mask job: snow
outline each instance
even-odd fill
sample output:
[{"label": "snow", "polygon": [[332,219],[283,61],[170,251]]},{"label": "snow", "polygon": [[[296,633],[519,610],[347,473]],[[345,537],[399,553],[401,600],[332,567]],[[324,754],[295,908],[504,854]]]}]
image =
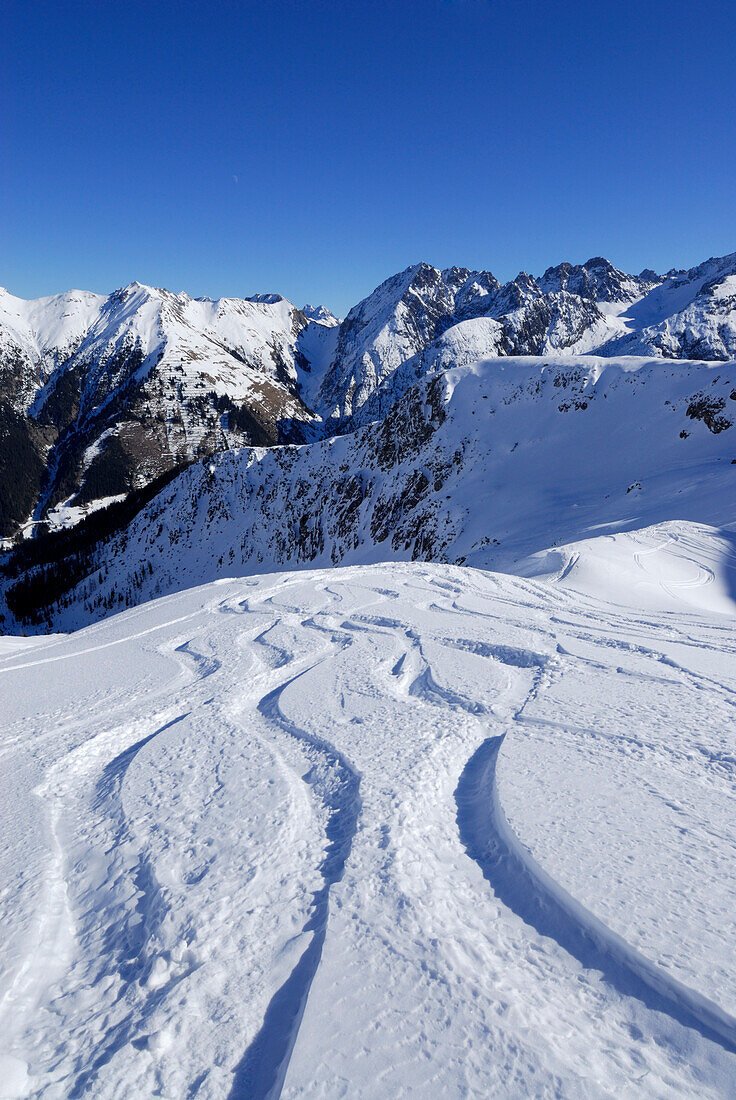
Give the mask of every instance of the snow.
[{"label": "snow", "polygon": [[[260,437],[262,428],[271,438],[312,439],[379,420],[419,379],[450,366],[519,353],[620,357],[633,354],[662,359],[728,361],[736,357],[736,257],[735,253],[660,278],[651,272],[631,277],[598,256],[581,265],[560,264],[537,279],[524,272],[502,287],[489,271],[436,268],[421,262],[385,281],[340,322],[323,307],[305,307],[306,314],[276,293],[246,298],[197,298],[134,282],[106,297],[78,290],[26,302],[0,290],[0,350],[5,398],[17,413],[47,426],[40,435],[33,424],[29,436],[49,470],[30,514],[12,519],[20,525],[43,517],[48,506],[73,490],[86,499],[87,460],[104,444],[103,432],[120,428],[121,450],[132,455],[137,483],[167,471],[175,460],[185,461]],[[69,447],[74,453],[74,485],[59,485]],[[114,461],[109,450],[88,480],[90,490]],[[245,405],[250,416],[229,416],[228,404]],[[76,453],[77,446],[87,449],[87,459]],[[47,430],[49,421],[64,433]]]},{"label": "snow", "polygon": [[142,356],[141,379],[147,376],[155,364],[165,379],[171,376],[188,394],[202,386],[201,376],[206,373],[210,389],[235,399],[248,398],[264,379],[274,377],[274,350],[279,350],[295,382],[294,349],[294,306],[280,296],[266,296],[266,301],[194,298],[134,282],[106,297],[78,291],[28,302],[0,292],[0,339],[11,350],[18,347],[31,364],[44,367],[34,386],[25,393],[25,407],[35,416],[58,380],[53,368],[60,364],[66,371],[75,365],[84,370],[83,410],[100,409],[127,377],[115,357],[138,348]]},{"label": "snow", "polygon": [[[736,364],[558,351],[544,357],[500,356],[500,326],[492,316],[460,321],[423,347],[415,319],[462,296],[491,297],[493,277],[420,265],[391,280],[353,312],[372,340],[347,347],[352,379],[388,383],[388,416],[347,434],[299,447],[250,448],[206,458],[176,478],[102,549],[102,557],[48,621],[76,633],[0,638],[0,1096],[53,1100],[70,1097],[456,1097],[733,1097],[736,1077],[736,986],[732,945],[736,890],[736,449]],[[201,351],[217,392],[245,392],[280,348],[283,369],[311,405],[345,332],[315,320],[296,333],[292,306],[278,295],[210,301],[132,285],[98,306],[81,297],[75,306],[100,312],[79,346],[107,353],[134,334],[150,364],[162,350],[193,384]],[[698,312],[705,297],[730,312],[734,290],[729,257],[662,281]],[[600,322],[621,332],[637,287],[625,278]],[[76,507],[67,500],[54,515],[66,523]]]},{"label": "snow", "polygon": [[[0,660],[4,720],[0,782],[0,908],[4,931],[0,973],[0,1049],[6,1096],[202,1096],[730,1096],[736,1068],[736,992],[729,939],[736,896],[733,706],[736,697],[733,559],[727,534],[681,523],[581,543],[575,569],[529,578],[441,564],[390,563],[217,581],[148,603],[68,636],[8,642]],[[602,593],[595,588],[607,556],[611,564]],[[712,588],[719,598],[692,601],[692,593]],[[647,606],[630,578],[643,573]],[[711,583],[678,588],[711,573]]]},{"label": "snow", "polygon": [[87,504],[81,505],[72,504],[74,497],[69,498],[49,510],[44,521],[44,529],[58,529],[66,527],[72,527],[93,512],[125,500],[127,494],[120,494],[104,497],[99,497]]},{"label": "snow", "polygon": [[[109,450],[85,486],[92,461],[104,453],[112,435],[120,435],[120,448],[134,465],[133,475],[116,474],[141,486],[181,462],[225,448],[263,430],[277,438],[280,430],[299,436],[299,424],[313,435],[316,419],[298,397],[302,376],[318,386],[322,360],[330,354],[324,335],[338,331],[334,321],[308,321],[288,300],[272,294],[255,299],[195,299],[135,282],[105,297],[77,291],[27,302],[0,291],[0,380],[4,398],[17,413],[43,426],[27,425],[48,471],[26,523],[44,519],[49,504],[59,505],[51,524],[65,526],[79,519],[79,494],[85,502],[99,481],[97,475],[114,467],[115,449]],[[74,471],[69,484],[58,483],[70,461]],[[234,407],[246,408],[253,419],[228,415]],[[13,518],[23,528],[23,516]],[[305,348],[297,348],[303,334]]]},{"label": "snow", "polygon": [[630,306],[625,317],[631,324],[632,328],[641,329],[656,326],[668,318],[685,310],[702,289],[703,285],[711,279],[725,275],[724,285],[733,284],[733,275],[731,269],[736,261],[736,253],[718,260],[711,260],[688,272],[678,272],[669,277],[660,285],[653,288],[642,298]]},{"label": "snow", "polygon": [[64,293],[27,301],[14,296],[0,288],[0,327],[10,330],[23,348],[40,357],[56,348],[72,348],[77,345],[91,324],[105,300],[103,296],[85,291],[74,290]]},{"label": "snow", "polygon": [[566,588],[615,604],[634,603],[639,610],[674,611],[695,610],[730,616],[736,615],[736,531],[680,521],[669,521],[636,531],[604,535],[531,556],[519,569],[530,576],[553,578]]},{"label": "snow", "polygon": [[327,370],[335,354],[339,333],[339,326],[319,322],[315,322],[308,325],[300,334],[297,347],[307,361],[308,369],[299,371],[300,394],[308,408],[313,408],[317,401],[318,391]]},{"label": "snow", "polygon": [[337,326],[341,323],[341,319],[335,316],[328,308],[323,305],[313,306],[315,305],[307,304],[303,306],[301,311],[308,320],[314,321],[329,327]]}]

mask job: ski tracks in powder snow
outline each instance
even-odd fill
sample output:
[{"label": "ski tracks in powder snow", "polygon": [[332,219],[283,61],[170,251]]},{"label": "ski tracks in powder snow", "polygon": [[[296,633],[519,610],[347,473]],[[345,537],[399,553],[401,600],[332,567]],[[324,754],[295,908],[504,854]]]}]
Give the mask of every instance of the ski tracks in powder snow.
[{"label": "ski tracks in powder snow", "polygon": [[[75,658],[64,641],[51,648],[79,678],[77,696],[46,704],[46,723],[31,752],[49,825],[44,878],[48,915],[4,999],[14,1015],[7,1055],[14,1060],[18,1096],[148,1095],[249,1098],[312,1096],[725,1096],[736,1073],[733,1018],[702,990],[663,971],[645,943],[631,944],[551,876],[503,814],[495,772],[500,759],[513,779],[516,753],[558,735],[543,701],[564,693],[583,667],[589,691],[629,653],[632,691],[652,682],[652,668],[679,676],[673,664],[634,650],[640,626],[532,582],[439,566],[399,565],[317,572],[210,585],[100,624]],[[114,655],[104,719],[86,710],[84,649]],[[721,683],[711,669],[691,669],[693,692]],[[159,661],[136,689],[129,675],[136,662]],[[21,719],[8,733],[8,753],[19,752]],[[543,795],[552,804],[561,791],[552,773]],[[18,692],[31,682],[18,657]],[[13,660],[2,663],[13,685]],[[31,965],[37,949],[48,965]]]}]

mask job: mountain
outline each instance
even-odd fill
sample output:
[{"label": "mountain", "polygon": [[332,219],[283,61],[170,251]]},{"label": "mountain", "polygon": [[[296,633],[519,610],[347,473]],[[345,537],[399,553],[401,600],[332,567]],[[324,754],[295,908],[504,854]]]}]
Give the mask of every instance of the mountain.
[{"label": "mountain", "polygon": [[442,326],[455,312],[456,302],[471,279],[470,271],[455,268],[442,272],[426,263],[420,263],[388,279],[363,301],[351,309],[339,328],[334,357],[327,370],[318,395],[317,406],[327,419],[343,420],[351,416],[394,371],[421,352],[433,339]]},{"label": "mountain", "polygon": [[49,555],[9,585],[8,606],[22,619],[55,629],[72,629],[122,607],[221,577],[247,575],[280,569],[399,560],[430,560],[519,572],[538,572],[543,568],[535,556],[605,531],[611,534],[673,519],[718,525],[736,522],[736,365],[568,355],[552,359],[506,357],[426,377],[409,389],[380,422],[311,445],[231,451],[189,468],[166,487],[124,528],[79,550],[70,544],[51,545]]},{"label": "mountain", "polygon": [[672,271],[640,300],[635,300],[618,318],[618,323],[624,325],[626,331],[610,341],[607,349],[610,354],[654,354],[669,358],[698,358],[708,360],[726,360],[736,356],[736,253],[722,258],[712,259],[687,271]]},{"label": "mountain", "polygon": [[340,329],[336,352],[314,406],[323,417],[358,425],[380,416],[417,379],[434,371],[480,359],[512,355],[548,355],[558,352],[610,355],[637,355],[724,361],[736,355],[736,254],[708,261],[688,271],[673,271],[662,277],[647,269],[637,276],[627,275],[599,256],[577,266],[567,263],[548,269],[539,280],[523,272],[503,286],[488,272],[471,272],[455,268],[445,272],[421,263],[386,282],[348,314]]},{"label": "mountain", "polygon": [[381,420],[415,383],[438,372],[494,357],[588,355],[726,361],[736,355],[736,253],[682,272],[626,274],[601,257],[549,268],[538,278],[523,272],[503,286],[490,272],[416,264],[385,281],[340,321],[323,306],[298,308],[277,294],[261,294],[245,299],[197,299],[135,283],[107,297],[78,291],[26,303],[0,291],[0,537],[12,536],[40,522],[53,528],[74,523],[96,508],[145,489],[197,459],[237,446],[270,446],[329,437]]},{"label": "mountain", "polygon": [[308,320],[315,321],[328,326],[340,325],[340,319],[335,316],[328,308],[322,305],[316,306],[308,304],[303,306],[301,311]]},{"label": "mountain", "polygon": [[309,359],[298,347],[306,330],[328,330],[335,320],[313,321],[279,295],[261,295],[248,299],[194,299],[134,283],[106,297],[78,292],[27,302],[0,291],[0,431],[4,432],[0,464],[0,535],[8,535],[29,518],[61,521],[78,517],[86,506],[121,496],[202,455],[245,443],[267,445],[305,436],[316,418],[300,397],[300,372],[309,370]]}]

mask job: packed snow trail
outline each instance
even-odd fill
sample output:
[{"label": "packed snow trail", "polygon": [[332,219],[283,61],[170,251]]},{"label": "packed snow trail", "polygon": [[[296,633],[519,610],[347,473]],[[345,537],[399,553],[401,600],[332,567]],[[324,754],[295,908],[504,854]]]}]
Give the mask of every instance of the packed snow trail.
[{"label": "packed snow trail", "polygon": [[557,584],[446,566],[400,564],[287,574],[210,584],[135,609],[68,637],[4,646],[0,666],[4,722],[0,786],[2,955],[0,959],[0,1095],[33,1097],[562,1096],[734,1097],[736,986],[730,938],[736,898],[735,628],[729,616],[663,605],[640,613],[567,587],[584,566],[568,570]]}]

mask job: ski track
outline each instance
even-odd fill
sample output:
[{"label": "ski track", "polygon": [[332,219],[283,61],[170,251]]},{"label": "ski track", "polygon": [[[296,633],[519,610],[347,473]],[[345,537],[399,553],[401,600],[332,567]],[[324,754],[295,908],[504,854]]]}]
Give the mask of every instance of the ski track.
[{"label": "ski track", "polygon": [[[495,783],[495,765],[505,737],[487,738],[470,759],[461,776],[456,793],[458,827],[467,852],[479,865],[498,896],[527,923],[543,935],[555,940],[587,969],[600,971],[608,982],[623,995],[636,998],[651,1011],[667,1014],[680,1027],[698,1028],[706,1039],[722,1043],[729,1052],[736,1052],[736,1020],[711,1001],[677,982],[653,965],[603,925],[552,881],[518,841],[504,818]],[[677,1037],[668,1037],[670,1042],[677,1043]]]},{"label": "ski track", "polygon": [[[27,957],[0,993],[10,1027],[6,1065],[20,1066],[10,1096],[65,1097],[136,1095],[227,1096],[235,1100],[318,1095],[736,1095],[736,1020],[715,998],[664,970],[642,944],[634,945],[555,879],[503,812],[497,779],[498,760],[513,769],[516,752],[537,735],[587,747],[598,742],[624,755],[648,753],[656,769],[700,767],[704,782],[735,783],[736,753],[706,737],[684,744],[554,719],[544,711],[545,700],[580,676],[624,676],[633,690],[708,693],[727,714],[736,693],[716,658],[736,651],[736,635],[719,621],[638,616],[529,580],[443,567],[400,565],[325,571],[221,583],[128,612],[81,635],[49,642],[36,660],[0,660],[4,686],[25,692],[37,669],[63,662],[80,677],[81,699],[45,700],[52,727],[27,740],[22,723],[8,729],[1,751],[30,761],[45,777],[35,788],[49,820],[45,915],[36,929],[42,962]],[[85,725],[84,661],[110,651],[108,715]],[[391,1024],[391,987],[372,990],[371,950],[378,976],[384,959],[402,959],[417,999]],[[495,951],[519,984],[512,996],[531,1014],[521,1025],[508,1005],[495,1015],[493,982],[482,973]],[[132,695],[123,671],[134,653],[168,659],[168,673]],[[425,834],[428,866],[443,854],[428,894],[408,870]],[[355,972],[355,987],[334,991],[341,1026],[331,1034],[332,982],[342,957]],[[467,1065],[439,1055],[462,1026],[476,1037]],[[352,1014],[369,1029],[356,1044],[355,1081],[340,1037]],[[456,910],[457,929],[418,940],[406,920],[427,910],[427,924],[442,928]],[[565,1037],[586,1026],[591,1010],[605,1018],[565,1060]],[[672,657],[690,647],[713,655],[713,672]],[[560,1022],[544,999],[570,990]],[[463,975],[454,952],[487,960]],[[682,812],[655,777],[649,793]],[[221,895],[215,878],[222,863],[228,869]],[[533,1019],[547,1022],[551,1034],[534,1033]],[[633,1066],[647,1084],[632,1092]],[[712,825],[713,844],[731,842]],[[414,1076],[411,1051],[425,1068]],[[704,568],[696,583],[713,581]]]},{"label": "ski track", "polygon": [[360,777],[344,756],[325,740],[314,737],[287,720],[278,707],[282,691],[302,674],[264,696],[258,705],[259,712],[305,746],[313,765],[303,778],[329,812],[324,834],[327,844],[324,860],[319,868],[324,884],[314,895],[311,914],[303,933],[311,933],[311,940],[286,982],[277,990],[268,1007],[261,1029],[236,1068],[231,1097],[256,1100],[280,1093],[312,981],[318,968],[326,936],[331,888],[342,876],[356,830],[360,807],[359,789]]},{"label": "ski track", "polygon": [[[107,913],[106,938],[113,944],[112,961],[125,985],[142,982],[151,970],[151,962],[145,958],[145,944],[155,935],[156,925],[162,920],[164,904],[154,870],[145,853],[141,853],[135,866],[127,871],[137,892],[137,898],[133,911],[122,904],[117,914],[111,906]],[[121,799],[121,788],[127,772],[139,752],[157,736],[186,719],[188,715],[184,713],[174,718],[121,753],[105,766],[96,786],[95,806],[111,816],[112,832],[111,843],[120,849],[131,839]],[[135,1015],[129,1015],[106,1035],[90,1066],[81,1071],[71,1085],[69,1093],[70,1100],[88,1095],[103,1067],[108,1064],[115,1052],[136,1037],[158,1004],[171,991],[165,986],[148,995],[138,1007]],[[93,931],[82,926],[78,935],[93,935]],[[87,919],[91,925],[96,921],[96,913],[90,912]]]}]

